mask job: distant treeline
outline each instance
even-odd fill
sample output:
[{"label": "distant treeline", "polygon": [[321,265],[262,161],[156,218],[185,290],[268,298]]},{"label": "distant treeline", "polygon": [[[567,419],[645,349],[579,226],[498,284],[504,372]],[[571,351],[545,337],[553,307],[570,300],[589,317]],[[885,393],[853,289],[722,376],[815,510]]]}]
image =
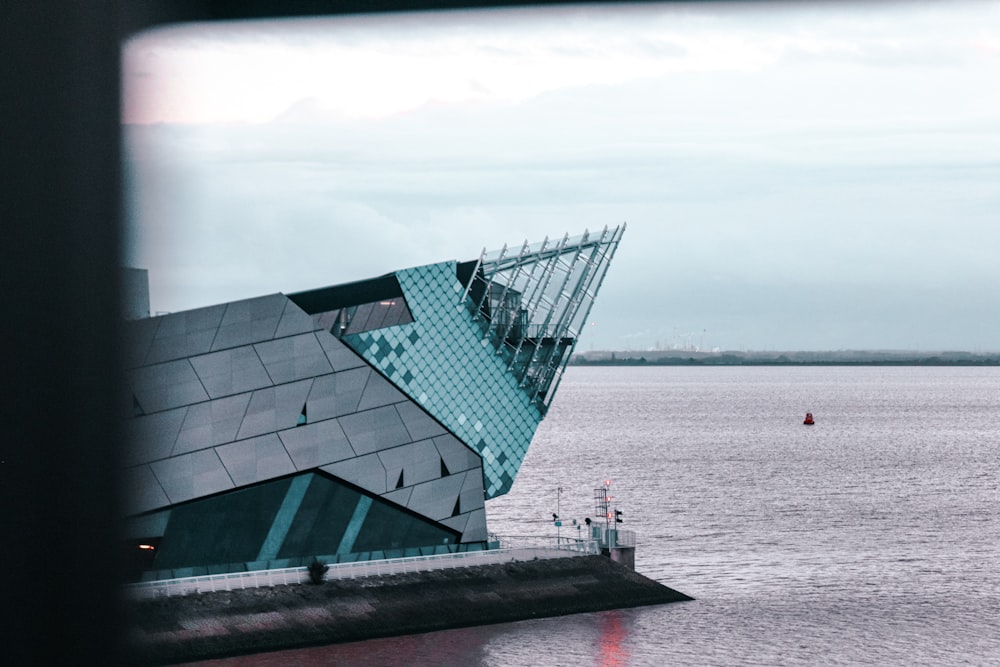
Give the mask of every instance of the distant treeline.
[{"label": "distant treeline", "polygon": [[828,354],[816,353],[791,353],[772,355],[765,353],[698,353],[686,355],[675,353],[666,354],[657,352],[646,354],[627,352],[591,353],[573,355],[569,365],[593,366],[764,366],[1000,366],[1000,354],[945,353],[928,355],[891,353],[849,353],[833,352]]}]

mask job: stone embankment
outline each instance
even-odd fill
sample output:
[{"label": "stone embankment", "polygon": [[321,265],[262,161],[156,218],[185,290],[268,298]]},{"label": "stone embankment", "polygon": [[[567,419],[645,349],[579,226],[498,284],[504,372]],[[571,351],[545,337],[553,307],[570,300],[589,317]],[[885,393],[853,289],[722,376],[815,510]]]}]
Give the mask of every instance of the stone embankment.
[{"label": "stone embankment", "polygon": [[600,555],[509,563],[356,579],[327,581],[318,585],[302,584],[126,602],[128,652],[137,664],[166,664],[376,638],[544,617],[690,600],[688,596],[645,577]]}]

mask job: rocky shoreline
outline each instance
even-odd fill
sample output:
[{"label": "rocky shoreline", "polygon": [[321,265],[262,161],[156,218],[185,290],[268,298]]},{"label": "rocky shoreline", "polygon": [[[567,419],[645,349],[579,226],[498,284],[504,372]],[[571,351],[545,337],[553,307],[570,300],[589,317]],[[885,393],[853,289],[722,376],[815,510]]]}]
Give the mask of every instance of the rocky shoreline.
[{"label": "rocky shoreline", "polygon": [[126,632],[127,652],[136,664],[169,664],[224,657],[544,617],[690,600],[691,598],[599,555],[487,565],[356,579],[326,581],[318,585],[301,584],[125,602],[126,618],[131,620]]}]

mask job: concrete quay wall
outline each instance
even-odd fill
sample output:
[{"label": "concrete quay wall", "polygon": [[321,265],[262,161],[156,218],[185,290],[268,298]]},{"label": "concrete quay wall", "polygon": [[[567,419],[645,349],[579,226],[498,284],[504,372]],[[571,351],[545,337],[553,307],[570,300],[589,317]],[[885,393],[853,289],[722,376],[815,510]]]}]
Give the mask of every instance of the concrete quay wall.
[{"label": "concrete quay wall", "polygon": [[687,596],[639,574],[601,555],[516,562],[354,579],[199,594],[190,596],[126,601],[126,617],[131,620],[126,635],[128,654],[136,664],[167,664],[377,638],[544,617],[690,600]]}]

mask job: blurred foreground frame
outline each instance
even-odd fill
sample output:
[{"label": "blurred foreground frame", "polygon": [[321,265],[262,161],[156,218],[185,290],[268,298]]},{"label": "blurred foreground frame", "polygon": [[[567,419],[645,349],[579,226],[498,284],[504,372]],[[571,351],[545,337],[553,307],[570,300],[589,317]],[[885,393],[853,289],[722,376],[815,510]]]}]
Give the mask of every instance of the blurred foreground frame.
[{"label": "blurred foreground frame", "polygon": [[141,30],[177,22],[344,15],[367,13],[553,5],[565,3],[275,0],[72,0],[60,3],[13,0],[0,6],[0,79],[4,95],[0,108],[0,153],[3,166],[0,214],[4,305],[2,378],[5,433],[0,440],[0,484],[4,537],[2,561],[7,618],[2,634],[9,664],[119,664],[131,662],[122,649],[118,591],[122,573],[117,546],[118,464],[122,432],[114,398],[122,369],[119,357],[123,212],[120,122],[120,44]]}]

